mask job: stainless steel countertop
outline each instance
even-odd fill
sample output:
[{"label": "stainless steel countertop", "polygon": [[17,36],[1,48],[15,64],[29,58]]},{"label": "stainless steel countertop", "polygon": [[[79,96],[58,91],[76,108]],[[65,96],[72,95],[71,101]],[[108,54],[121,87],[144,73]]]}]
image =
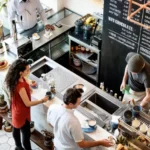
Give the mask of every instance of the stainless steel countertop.
[{"label": "stainless steel countertop", "polygon": [[[63,19],[58,22],[58,24],[62,24],[62,26],[63,27],[59,28],[55,26],[54,25],[55,29],[56,30],[52,31],[52,36],[50,38],[46,38],[45,35],[44,37],[45,31],[41,31],[39,34],[40,38],[39,40],[32,40],[33,47],[33,51],[34,50],[50,42],[62,34],[66,32],[74,26],[74,22],[78,19],[82,17],[76,14],[72,14],[70,15]],[[23,35],[19,35],[19,37],[18,41],[14,43],[15,42],[12,42],[11,38],[6,39],[5,42],[10,46],[8,46],[10,50],[11,51],[16,54],[17,54],[16,50],[18,50],[16,49],[25,43],[29,41],[29,39],[26,39],[28,38],[21,36]]]}]

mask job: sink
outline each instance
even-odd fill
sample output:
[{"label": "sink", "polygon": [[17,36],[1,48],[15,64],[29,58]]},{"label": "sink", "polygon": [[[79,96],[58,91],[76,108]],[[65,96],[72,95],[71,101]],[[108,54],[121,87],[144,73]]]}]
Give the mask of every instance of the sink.
[{"label": "sink", "polygon": [[41,77],[41,74],[45,74],[52,70],[53,68],[52,69],[49,65],[45,64],[33,72],[31,73],[34,75],[39,78]]},{"label": "sink", "polygon": [[93,95],[88,98],[88,100],[92,102],[104,110],[110,114],[113,114],[119,107],[110,101],[106,99],[97,93],[94,93]]},{"label": "sink", "polygon": [[87,100],[88,101],[84,101],[81,105],[82,108],[83,106],[84,110],[85,110],[97,118],[99,118],[99,119],[104,121],[104,120],[108,118],[108,115],[107,114],[102,111],[104,110],[99,109],[99,108],[94,106],[92,103]]}]

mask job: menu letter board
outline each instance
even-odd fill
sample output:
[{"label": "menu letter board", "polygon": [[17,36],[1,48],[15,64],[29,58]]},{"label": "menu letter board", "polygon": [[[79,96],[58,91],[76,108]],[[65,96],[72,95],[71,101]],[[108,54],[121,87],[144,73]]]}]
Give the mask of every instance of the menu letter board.
[{"label": "menu letter board", "polygon": [[[150,61],[150,31],[147,30],[127,20],[128,10],[129,4],[127,0],[105,0],[104,3],[104,12],[103,31],[102,40],[103,40],[102,44],[101,59],[101,81],[104,81],[106,87],[115,91],[115,92],[119,92],[120,84],[121,84],[126,64],[125,59],[126,55],[130,52],[134,52],[142,54],[147,61]],[[150,26],[150,11],[146,10],[142,10],[136,14],[133,18],[135,20],[142,23],[146,24]],[[137,2],[143,4],[147,2],[147,0],[134,0]],[[137,10],[140,6],[132,5],[132,11]]]}]

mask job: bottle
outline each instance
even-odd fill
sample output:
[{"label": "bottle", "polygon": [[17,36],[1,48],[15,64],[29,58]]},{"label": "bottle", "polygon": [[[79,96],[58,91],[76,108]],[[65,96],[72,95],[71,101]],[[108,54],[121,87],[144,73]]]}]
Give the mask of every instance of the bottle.
[{"label": "bottle", "polygon": [[101,82],[100,85],[100,89],[104,91],[104,82]]},{"label": "bottle", "polygon": [[114,96],[113,95],[113,90],[110,90],[110,95]]},{"label": "bottle", "polygon": [[17,40],[17,33],[16,24],[15,20],[12,20],[12,37],[14,42],[18,41]]},{"label": "bottle", "polygon": [[119,101],[122,101],[122,96],[119,96]]},{"label": "bottle", "polygon": [[115,92],[114,97],[117,98],[117,93],[116,94]]},{"label": "bottle", "polygon": [[106,92],[109,93],[109,89],[107,88],[106,87]]}]

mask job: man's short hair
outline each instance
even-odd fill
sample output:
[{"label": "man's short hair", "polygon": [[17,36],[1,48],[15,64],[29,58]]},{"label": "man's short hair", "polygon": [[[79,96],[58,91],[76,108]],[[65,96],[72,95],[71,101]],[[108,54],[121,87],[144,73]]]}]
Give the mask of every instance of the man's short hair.
[{"label": "man's short hair", "polygon": [[63,100],[66,105],[70,104],[68,103],[76,104],[77,103],[77,99],[81,97],[81,92],[77,89],[73,88],[69,88],[65,93],[63,97]]}]

